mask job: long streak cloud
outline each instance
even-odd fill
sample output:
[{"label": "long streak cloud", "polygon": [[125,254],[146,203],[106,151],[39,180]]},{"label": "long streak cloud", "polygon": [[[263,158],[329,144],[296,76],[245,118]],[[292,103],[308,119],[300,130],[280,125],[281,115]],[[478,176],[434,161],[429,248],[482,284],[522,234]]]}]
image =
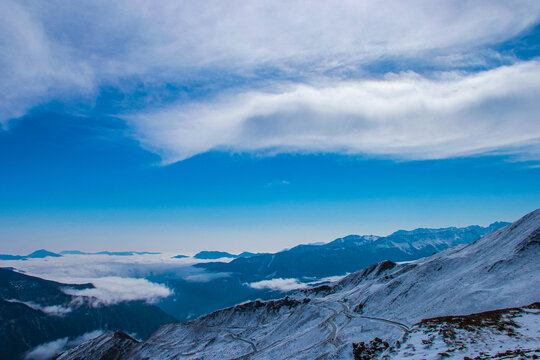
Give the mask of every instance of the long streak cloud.
[{"label": "long streak cloud", "polygon": [[537,118],[540,110],[540,62],[530,61],[479,73],[464,75],[453,73],[442,74],[436,79],[429,79],[413,73],[400,74],[376,81],[347,81],[324,86],[293,85],[280,92],[250,92],[240,93],[211,102],[178,106],[147,113],[140,113],[128,119],[139,132],[140,141],[162,154],[166,162],[174,162],[213,149],[231,149],[235,151],[304,152],[337,152],[351,154],[362,153],[391,156],[408,159],[433,159],[484,153],[491,151],[514,152],[519,145],[528,156],[539,155],[540,123]]}]

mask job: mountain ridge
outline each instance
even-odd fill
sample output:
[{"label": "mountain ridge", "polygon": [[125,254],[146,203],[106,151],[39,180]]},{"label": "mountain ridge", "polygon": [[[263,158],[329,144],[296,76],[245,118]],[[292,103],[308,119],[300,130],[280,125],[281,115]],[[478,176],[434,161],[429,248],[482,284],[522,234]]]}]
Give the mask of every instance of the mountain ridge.
[{"label": "mountain ridge", "polygon": [[[239,275],[245,282],[253,282],[275,278],[321,278],[330,276],[343,275],[384,260],[401,261],[408,261],[427,256],[455,245],[469,243],[492,231],[510,224],[503,222],[496,222],[486,227],[474,225],[463,228],[452,227],[436,229],[421,228],[413,230],[399,230],[386,237],[371,235],[349,235],[332,241],[323,245],[299,245],[287,250],[272,254],[261,254],[257,256],[235,259],[227,263],[219,262],[200,263],[194,266],[213,272],[234,273]],[[325,264],[324,268],[319,264]]]}]

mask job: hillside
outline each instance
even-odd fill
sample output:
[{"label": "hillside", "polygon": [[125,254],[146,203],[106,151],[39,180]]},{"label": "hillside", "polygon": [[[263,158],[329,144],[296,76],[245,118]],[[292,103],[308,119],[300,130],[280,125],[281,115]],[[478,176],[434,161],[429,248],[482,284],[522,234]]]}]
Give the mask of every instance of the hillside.
[{"label": "hillside", "polygon": [[[369,342],[377,337],[389,344],[393,344],[411,331],[411,326],[427,318],[462,315],[512,307],[520,307],[540,300],[540,264],[537,260],[540,254],[540,209],[509,225],[495,231],[468,245],[457,246],[420,260],[399,264],[389,261],[382,262],[350,275],[336,283],[298,292],[279,300],[250,302],[221,310],[189,322],[164,325],[149,338],[141,343],[132,344],[123,359],[170,359],[180,357],[190,359],[233,359],[240,358],[263,359],[273,358],[286,359],[351,359],[353,355],[352,343]],[[67,353],[59,358],[67,360],[76,358]],[[77,351],[82,351],[87,344],[83,344]]]},{"label": "hillside", "polygon": [[143,338],[148,336],[161,325],[176,320],[155,306],[139,301],[124,302],[110,305],[96,305],[92,299],[68,295],[62,290],[93,288],[93,284],[64,284],[26,275],[13,271],[0,268],[0,323],[4,324],[0,329],[0,359],[12,360],[22,358],[24,353],[41,344],[65,338],[72,339],[93,331],[122,330]]}]

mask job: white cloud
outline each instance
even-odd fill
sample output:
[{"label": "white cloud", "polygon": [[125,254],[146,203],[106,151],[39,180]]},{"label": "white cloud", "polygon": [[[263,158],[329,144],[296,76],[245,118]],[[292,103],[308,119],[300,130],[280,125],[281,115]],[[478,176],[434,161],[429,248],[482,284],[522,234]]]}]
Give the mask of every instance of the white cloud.
[{"label": "white cloud", "polygon": [[2,79],[0,86],[0,126],[11,118],[22,116],[29,108],[67,92],[84,93],[92,93],[94,85],[94,78],[93,71],[90,66],[80,59],[73,58],[70,54],[71,49],[61,45],[58,39],[51,39],[44,22],[33,10],[19,2],[7,0],[0,2],[0,72]]},{"label": "white cloud", "polygon": [[[97,288],[80,290],[68,289],[63,291],[72,295],[85,297],[91,305],[97,306],[133,300],[141,300],[151,303],[172,295],[173,291],[164,285],[148,281],[144,278],[151,276],[164,278],[181,279],[193,282],[205,282],[230,275],[226,273],[207,273],[202,269],[191,266],[196,263],[216,261],[195,259],[191,257],[178,259],[172,258],[175,253],[160,253],[158,254],[138,254],[126,256],[92,255],[64,255],[60,257],[36,259],[32,258],[23,261],[19,260],[0,260],[0,267],[14,268],[28,275],[34,276],[67,284],[78,284],[91,283]],[[34,307],[39,305],[27,303],[27,305],[48,313],[61,315],[63,308],[47,307]],[[76,302],[70,305],[76,306],[80,304]]]},{"label": "white cloud", "polygon": [[214,273],[202,272],[204,273],[200,273],[186,276],[184,280],[191,282],[205,283],[213,280],[230,276],[230,273]]},{"label": "white cloud", "polygon": [[408,159],[431,159],[483,153],[491,151],[512,152],[517,147],[523,147],[530,153],[538,153],[540,134],[540,122],[536,120],[540,109],[540,61],[530,61],[474,74],[445,73],[434,79],[429,79],[413,73],[394,75],[379,81],[356,81],[338,82],[320,86],[292,85],[288,89],[271,92],[252,91],[233,95],[210,102],[177,106],[153,112],[140,113],[127,118],[138,131],[140,140],[152,149],[161,153],[166,162],[173,162],[216,148],[239,151],[306,152],[335,152],[353,154],[363,153],[398,157]]},{"label": "white cloud", "polygon": [[62,338],[49,342],[39,345],[26,353],[24,359],[27,360],[47,360],[55,358],[58,354],[68,349],[78,345],[95,338],[103,334],[103,331],[96,330],[91,332],[86,333],[72,340],[66,337]]},{"label": "white cloud", "polygon": [[269,280],[265,280],[257,282],[250,283],[247,285],[253,288],[261,290],[262,289],[268,289],[276,291],[280,291],[285,292],[294,290],[299,289],[307,288],[309,284],[301,283],[298,279],[290,278],[287,279],[279,278]]},{"label": "white cloud", "polygon": [[260,0],[256,1],[237,0],[225,2],[217,0],[200,2],[171,0],[152,3],[145,1],[82,1],[68,2],[51,0],[46,2],[3,0],[0,5],[0,95],[3,100],[0,109],[0,124],[23,114],[33,106],[57,98],[66,99],[93,96],[103,84],[123,88],[133,76],[145,84],[179,82],[185,80],[207,81],[217,75],[227,78],[229,73],[254,78],[260,69],[275,69],[288,76],[308,78],[324,76],[343,77],[382,57],[404,57],[419,60],[430,58],[453,62],[472,56],[462,54],[487,44],[503,41],[517,34],[539,20],[540,4],[535,0],[454,2],[418,0],[405,2],[396,0],[381,3],[375,0],[330,2]]},{"label": "white cloud", "polygon": [[47,360],[53,358],[65,349],[68,342],[68,338],[62,338],[38,346],[27,353],[25,357],[26,360]]},{"label": "white cloud", "polygon": [[337,282],[341,280],[348,275],[350,274],[348,273],[344,275],[341,275],[325,277],[311,283],[308,284],[313,285],[318,285],[322,283],[330,283]]},{"label": "white cloud", "polygon": [[92,282],[93,279],[110,276],[127,277],[144,277],[154,274],[165,274],[180,278],[203,271],[190,265],[202,262],[208,262],[213,260],[201,260],[192,258],[172,259],[173,253],[161,253],[159,254],[138,254],[127,256],[89,255],[65,255],[55,258],[32,258],[24,260],[0,260],[0,267],[10,267],[21,270],[28,274],[51,280],[67,283],[77,283]]},{"label": "white cloud", "polygon": [[70,288],[62,289],[67,294],[75,296],[89,297],[93,306],[108,305],[128,301],[143,300],[149,303],[154,303],[161,299],[169,296],[173,294],[172,290],[163,285],[159,284],[153,283],[145,279],[128,278],[116,277],[104,277],[91,280],[95,288],[78,290]]},{"label": "white cloud", "polygon": [[275,278],[270,280],[266,280],[245,284],[248,286],[258,290],[266,289],[285,292],[317,286],[328,283],[336,282],[344,278],[347,275],[342,275],[338,276],[331,276],[319,279],[309,282],[302,282],[295,278],[289,278],[285,279],[281,278]]},{"label": "white cloud", "polygon": [[63,316],[68,313],[73,309],[64,307],[60,305],[56,305],[42,306],[33,302],[27,302],[21,301],[14,299],[6,299],[6,301],[13,303],[20,303],[25,305],[31,308],[42,312],[47,315],[56,316]]}]

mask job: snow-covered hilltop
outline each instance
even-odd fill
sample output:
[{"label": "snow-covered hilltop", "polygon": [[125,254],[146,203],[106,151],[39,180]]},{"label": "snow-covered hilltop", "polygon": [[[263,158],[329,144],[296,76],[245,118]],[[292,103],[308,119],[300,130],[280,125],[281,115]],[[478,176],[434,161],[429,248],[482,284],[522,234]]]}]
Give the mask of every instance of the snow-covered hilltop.
[{"label": "snow-covered hilltop", "polygon": [[[509,225],[495,231],[468,245],[459,245],[423,259],[400,264],[384,261],[352,274],[336,283],[298,292],[279,300],[250,302],[214,312],[193,321],[164,325],[144,342],[129,344],[129,349],[113,356],[119,359],[171,359],[175,358],[198,359],[353,359],[353,342],[369,344],[377,337],[381,339],[378,344],[402,342],[404,338],[413,341],[419,325],[412,327],[426,318],[463,315],[505,308],[520,307],[540,301],[540,209]],[[87,353],[89,359],[103,359],[98,356],[90,356],[92,344],[88,342],[58,358],[63,360],[76,359],[76,354]],[[526,311],[527,324],[533,328],[523,336],[538,337],[538,311]],[[407,355],[403,353],[387,354],[388,358],[402,358]],[[483,349],[486,354],[499,349]],[[420,341],[418,348],[430,345]],[[410,352],[411,358],[421,358]]]}]

